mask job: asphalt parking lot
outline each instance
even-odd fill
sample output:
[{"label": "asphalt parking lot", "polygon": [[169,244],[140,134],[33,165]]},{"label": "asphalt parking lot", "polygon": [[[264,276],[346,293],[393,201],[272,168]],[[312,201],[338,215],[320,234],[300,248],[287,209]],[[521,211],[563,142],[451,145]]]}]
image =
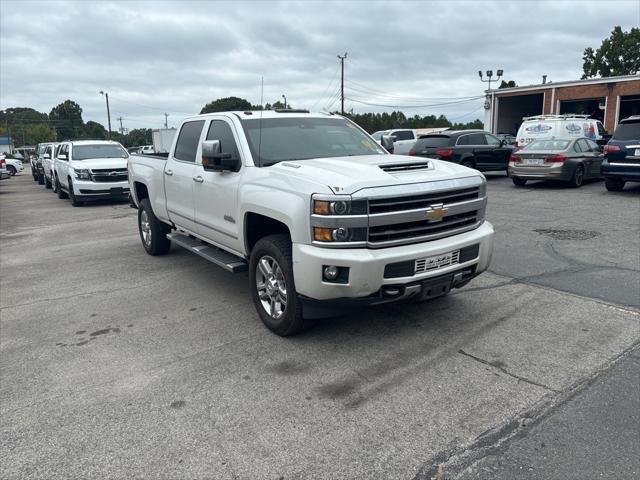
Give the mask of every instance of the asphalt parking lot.
[{"label": "asphalt parking lot", "polygon": [[136,212],[125,203],[104,202],[75,209],[32,181],[29,171],[0,184],[0,348],[1,470],[7,478],[349,478],[404,479],[442,476],[471,461],[483,449],[521,430],[585,387],[631,352],[640,339],[640,185],[629,184],[623,193],[607,193],[602,182],[590,182],[578,190],[539,183],[516,189],[504,174],[488,174],[490,202],[488,217],[497,230],[492,268],[463,289],[424,305],[387,305],[322,321],[311,331],[295,338],[278,338],[262,326],[250,301],[245,273],[234,276],[175,246],[167,257],[150,257],[144,253],[137,233]]}]

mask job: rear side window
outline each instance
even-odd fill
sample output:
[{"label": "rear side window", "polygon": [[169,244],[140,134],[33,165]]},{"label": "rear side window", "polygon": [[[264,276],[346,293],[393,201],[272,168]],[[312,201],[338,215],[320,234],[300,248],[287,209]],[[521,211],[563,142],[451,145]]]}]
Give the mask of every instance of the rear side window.
[{"label": "rear side window", "polygon": [[174,152],[174,157],[179,160],[190,162],[195,162],[200,137],[204,124],[204,120],[198,120],[200,121],[185,122],[181,128]]},{"label": "rear side window", "polygon": [[500,140],[497,138],[493,136],[488,134],[484,134],[485,139],[487,144],[493,146],[499,146],[500,144]]},{"label": "rear side window", "polygon": [[600,121],[596,122],[597,127],[599,135],[601,136],[607,133],[604,127]]},{"label": "rear side window", "polygon": [[581,140],[579,140],[575,142],[573,147],[574,151],[579,153],[585,151],[582,144]]},{"label": "rear side window", "polygon": [[635,122],[630,122],[620,123],[617,127],[612,138],[616,140],[620,140],[624,141],[631,140],[636,140],[640,141],[640,120]]},{"label": "rear side window", "polygon": [[414,139],[414,135],[412,131],[406,130],[402,131],[401,129],[401,131],[397,131],[392,134],[395,138],[395,140],[412,140]]},{"label": "rear side window", "polygon": [[446,136],[428,136],[420,139],[418,141],[415,148],[425,148],[434,147],[436,148],[449,146],[450,137]]}]

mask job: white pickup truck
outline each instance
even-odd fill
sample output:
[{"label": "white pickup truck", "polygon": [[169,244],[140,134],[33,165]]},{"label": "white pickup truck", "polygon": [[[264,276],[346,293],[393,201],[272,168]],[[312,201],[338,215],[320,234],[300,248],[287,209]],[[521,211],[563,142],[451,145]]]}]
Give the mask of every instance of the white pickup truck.
[{"label": "white pickup truck", "polygon": [[[256,112],[230,112],[200,115],[184,119],[167,158],[131,156],[128,162],[130,188],[133,201],[138,208],[138,225],[143,246],[150,255],[166,254],[173,242],[232,272],[248,270],[252,298],[260,318],[269,329],[282,336],[298,333],[309,325],[308,320],[322,315],[327,307],[376,304],[402,300],[425,300],[447,294],[451,288],[460,287],[489,267],[493,245],[493,226],[485,220],[486,180],[478,171],[447,162],[392,155],[355,124],[341,116],[292,110]],[[392,138],[384,137],[383,145],[392,146]]]}]

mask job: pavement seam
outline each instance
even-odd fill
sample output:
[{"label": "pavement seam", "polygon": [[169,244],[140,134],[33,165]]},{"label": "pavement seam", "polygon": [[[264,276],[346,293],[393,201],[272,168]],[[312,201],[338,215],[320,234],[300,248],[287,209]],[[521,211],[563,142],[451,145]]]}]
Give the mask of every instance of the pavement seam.
[{"label": "pavement seam", "polygon": [[546,385],[527,378],[513,373],[502,367],[498,366],[491,362],[476,356],[465,351],[460,348],[457,352],[472,359],[482,364],[487,365],[500,371],[505,374],[518,380],[529,384],[535,386],[540,387],[552,392],[557,393],[561,393],[561,391],[550,387]]},{"label": "pavement seam", "polygon": [[502,424],[480,434],[474,441],[467,445],[440,452],[432,456],[416,474],[413,480],[451,480],[459,477],[467,469],[486,457],[507,448],[507,444],[512,440],[526,436],[531,428],[541,422],[581,393],[601,376],[628,355],[634,355],[640,351],[640,340],[636,340],[633,344],[595,370],[589,375],[580,379],[565,389],[558,392],[554,397],[550,391],[531,407],[520,412],[517,416]]}]

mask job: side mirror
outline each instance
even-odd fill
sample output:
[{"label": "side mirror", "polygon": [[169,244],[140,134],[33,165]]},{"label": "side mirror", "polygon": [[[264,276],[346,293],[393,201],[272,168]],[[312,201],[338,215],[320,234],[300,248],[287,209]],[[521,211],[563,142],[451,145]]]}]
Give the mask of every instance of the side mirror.
[{"label": "side mirror", "polygon": [[381,138],[381,144],[389,153],[393,154],[394,152],[394,137],[389,135],[383,135]]},{"label": "side mirror", "polygon": [[219,172],[226,171],[237,171],[239,166],[240,158],[233,158],[230,153],[221,153],[221,144],[219,140],[205,140],[202,144],[202,165],[204,170],[209,171],[215,171]]},{"label": "side mirror", "polygon": [[67,155],[65,154],[59,154],[57,158],[61,160],[67,160]]},{"label": "side mirror", "polygon": [[500,142],[499,146],[502,147],[506,145],[507,143],[508,142],[504,139],[501,139]]}]

